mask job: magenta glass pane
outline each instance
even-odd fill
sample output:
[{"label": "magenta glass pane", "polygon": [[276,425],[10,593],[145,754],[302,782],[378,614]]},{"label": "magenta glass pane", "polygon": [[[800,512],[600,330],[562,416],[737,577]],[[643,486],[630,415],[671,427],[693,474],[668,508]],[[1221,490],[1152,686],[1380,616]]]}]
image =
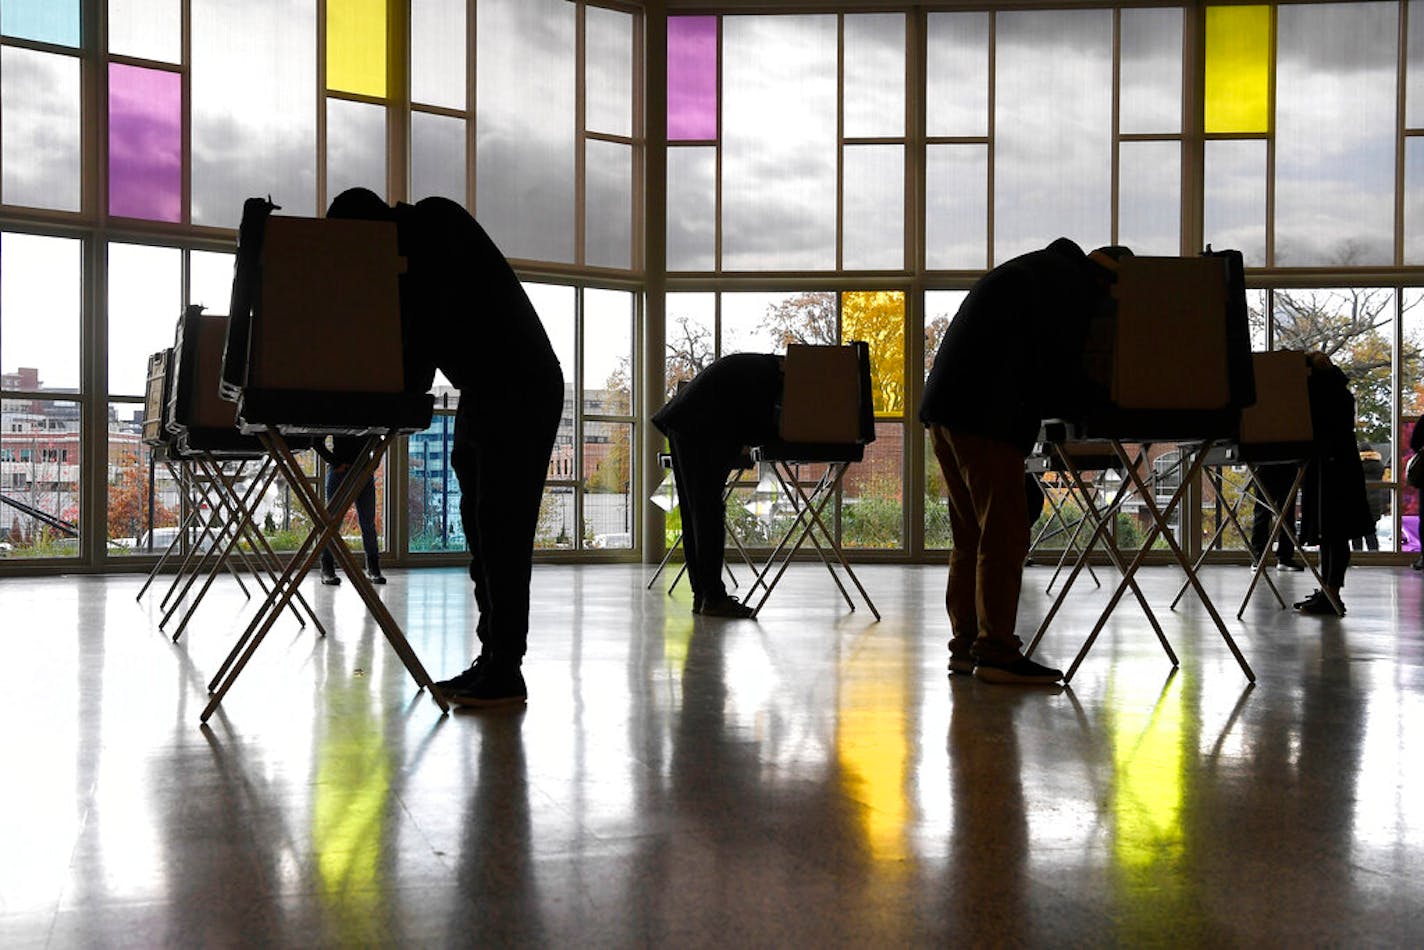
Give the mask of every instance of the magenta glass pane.
[{"label": "magenta glass pane", "polygon": [[668,74],[667,83],[669,141],[712,140],[717,137],[717,18],[713,16],[669,17],[667,23]]},{"label": "magenta glass pane", "polygon": [[112,215],[173,222],[181,221],[181,187],[182,153],[181,124],[181,76],[177,73],[111,63],[109,82],[109,210]]}]

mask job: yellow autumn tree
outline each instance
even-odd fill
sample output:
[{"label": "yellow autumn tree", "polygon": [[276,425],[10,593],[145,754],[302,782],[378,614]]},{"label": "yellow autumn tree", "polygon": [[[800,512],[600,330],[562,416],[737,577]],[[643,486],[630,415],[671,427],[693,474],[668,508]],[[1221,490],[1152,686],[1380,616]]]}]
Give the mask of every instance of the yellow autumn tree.
[{"label": "yellow autumn tree", "polygon": [[876,416],[900,416],[904,410],[906,399],[905,360],[905,294],[900,291],[861,291],[842,294],[841,341],[862,340],[869,344],[871,359],[871,380]]}]

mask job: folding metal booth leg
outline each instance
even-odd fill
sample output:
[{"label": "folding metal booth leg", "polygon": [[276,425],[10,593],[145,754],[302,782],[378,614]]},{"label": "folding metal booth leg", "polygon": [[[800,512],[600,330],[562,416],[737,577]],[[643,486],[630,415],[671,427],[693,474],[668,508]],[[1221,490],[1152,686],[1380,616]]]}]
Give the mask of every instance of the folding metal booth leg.
[{"label": "folding metal booth leg", "polygon": [[[1158,532],[1163,536],[1178,563],[1186,573],[1190,584],[1197,593],[1218,631],[1249,681],[1255,683],[1254,673],[1229,632],[1177,541],[1170,531],[1167,521],[1185,493],[1187,488],[1198,476],[1213,442],[1209,440],[1200,446],[1186,476],[1182,480],[1164,512],[1158,509],[1151,492],[1147,490],[1135,468],[1131,468],[1128,473],[1142,494],[1143,502],[1153,518],[1154,525],[1138,556],[1138,562]],[[1113,447],[1121,459],[1126,462],[1125,452],[1116,440]]]}]

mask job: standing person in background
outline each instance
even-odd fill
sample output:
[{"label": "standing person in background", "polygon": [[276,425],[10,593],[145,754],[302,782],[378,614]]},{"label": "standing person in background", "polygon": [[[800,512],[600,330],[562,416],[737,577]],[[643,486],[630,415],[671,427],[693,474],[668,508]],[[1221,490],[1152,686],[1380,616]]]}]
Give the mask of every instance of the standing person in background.
[{"label": "standing person in background", "polygon": [[[386,584],[380,565],[378,538],[375,523],[376,494],[373,476],[361,488],[354,502],[365,558],[367,575],[374,584]],[[327,503],[331,502],[366,441],[365,437],[345,436],[332,436],[330,448],[325,437],[315,443],[314,448],[328,464],[325,484]],[[340,585],[340,578],[336,575],[334,553],[328,547],[323,549],[320,559],[321,584],[331,586]],[[334,543],[343,543],[339,537]]]},{"label": "standing person in background", "polygon": [[[1289,463],[1265,463],[1255,467],[1254,476],[1260,487],[1269,497],[1273,505],[1282,505],[1294,481],[1297,466]],[[1273,520],[1272,508],[1264,503],[1258,494],[1253,510],[1249,542],[1252,554],[1253,567],[1263,560]],[[1305,566],[1295,555],[1295,549],[1290,537],[1283,529],[1277,536],[1276,548],[1277,570],[1302,572]],[[1283,521],[1294,532],[1296,524],[1297,500],[1292,498]]]},{"label": "standing person in background", "polygon": [[[1416,455],[1424,451],[1424,425],[1420,425],[1422,420],[1416,420],[1412,428],[1409,443],[1410,450]],[[1421,553],[1411,565],[1415,571],[1424,571],[1424,545],[1421,545]],[[1424,521],[1424,489],[1416,489],[1416,493],[1419,497],[1418,507],[1421,511],[1420,519]],[[1424,464],[1423,461],[1415,464]]]},{"label": "standing person in background", "polygon": [[1302,495],[1301,518],[1301,543],[1319,545],[1323,588],[1293,606],[1303,614],[1336,615],[1336,602],[1341,616],[1345,609],[1340,593],[1351,558],[1350,540],[1365,536],[1375,526],[1367,495],[1364,471],[1356,440],[1355,400],[1344,373],[1320,350],[1305,354],[1310,369],[1307,384],[1316,455],[1308,462]]},{"label": "standing person in background", "polygon": [[1131,253],[1125,247],[1101,248],[1089,255],[1068,238],[1059,238],[1047,247],[1000,264],[976,283],[946,330],[925,387],[918,418],[927,426],[946,484],[953,541],[945,602],[951,627],[949,670],[999,684],[1055,684],[1063,673],[1026,658],[1014,630],[1030,530],[1024,466],[1044,418],[1071,414],[1082,395],[1082,357],[1092,319],[1113,307],[1111,292],[1120,258]]},{"label": "standing person in background", "polygon": [[1384,478],[1385,466],[1381,454],[1367,441],[1361,441],[1358,446],[1362,465],[1363,473],[1367,483],[1367,495],[1371,514],[1376,524],[1363,537],[1351,539],[1351,548],[1355,552],[1365,548],[1371,551],[1379,551],[1378,528],[1378,520],[1389,512],[1389,490],[1377,484]]}]

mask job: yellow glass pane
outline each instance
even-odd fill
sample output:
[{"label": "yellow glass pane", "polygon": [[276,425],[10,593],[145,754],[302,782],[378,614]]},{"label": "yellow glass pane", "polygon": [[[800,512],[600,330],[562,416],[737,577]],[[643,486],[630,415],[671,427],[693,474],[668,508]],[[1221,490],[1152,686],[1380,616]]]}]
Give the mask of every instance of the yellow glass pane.
[{"label": "yellow glass pane", "polygon": [[1269,131],[1269,89],[1271,12],[1269,6],[1210,6],[1206,12],[1204,115],[1204,125],[1206,133],[1264,133]]},{"label": "yellow glass pane", "polygon": [[842,341],[862,340],[869,343],[874,407],[876,416],[898,416],[903,414],[905,403],[905,295],[898,291],[871,291],[867,292],[847,292],[842,295]]},{"label": "yellow glass pane", "polygon": [[377,97],[386,96],[387,0],[327,0],[327,89]]}]

